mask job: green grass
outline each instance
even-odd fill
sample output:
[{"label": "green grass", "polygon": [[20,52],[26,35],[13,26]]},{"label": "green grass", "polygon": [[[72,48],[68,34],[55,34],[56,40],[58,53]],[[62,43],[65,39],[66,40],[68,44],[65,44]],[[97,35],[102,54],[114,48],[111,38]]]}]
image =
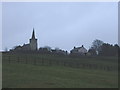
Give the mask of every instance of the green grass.
[{"label": "green grass", "polygon": [[[70,62],[75,63],[73,62],[80,63],[89,63],[99,65],[116,67],[117,69],[117,57],[83,57],[79,58],[63,57],[47,55],[35,54],[34,55],[30,54],[3,54],[3,63],[2,67],[3,69],[2,73],[3,75],[3,88],[117,88],[118,86],[118,74],[117,70],[108,71],[100,69],[81,68],[73,68],[68,66],[58,65],[54,62],[59,61],[63,61]],[[44,60],[47,64],[50,60],[54,63],[51,65],[44,65],[40,64],[41,60]],[[11,59],[12,61],[9,65],[8,60],[8,56],[9,56],[13,57]],[[21,62],[19,62],[18,64],[17,59],[19,55]],[[29,63],[25,64],[26,57],[27,55],[28,62]],[[37,63],[37,65],[34,65],[34,59],[36,59]]]},{"label": "green grass", "polygon": [[7,64],[3,66],[3,88],[113,88],[118,87],[118,83],[117,81],[118,79],[117,72],[108,72],[100,70],[81,69],[75,68],[55,66],[38,66],[26,64]]}]

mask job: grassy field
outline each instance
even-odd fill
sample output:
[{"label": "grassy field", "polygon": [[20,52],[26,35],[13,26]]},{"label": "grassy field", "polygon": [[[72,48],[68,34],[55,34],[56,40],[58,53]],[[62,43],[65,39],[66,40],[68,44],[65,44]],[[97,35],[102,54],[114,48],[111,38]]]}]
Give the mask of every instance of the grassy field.
[{"label": "grassy field", "polygon": [[[38,59],[35,60],[40,60],[41,58],[47,61],[48,59],[53,61],[58,60],[64,61],[88,63],[100,64],[101,65],[117,66],[117,58],[111,57],[103,57],[96,59],[98,58],[92,58],[88,57],[84,58],[79,58],[61,57],[45,55],[27,55],[29,57],[27,57],[29,61],[26,65],[24,62],[15,63],[14,60],[16,60],[17,62],[17,55],[12,55],[15,57],[11,59],[13,60],[10,64],[7,62],[6,62],[8,54],[4,54],[3,57],[3,88],[117,88],[118,86],[118,74],[117,70],[111,71],[107,71],[100,69],[79,68],[67,67],[68,66],[56,65],[55,63],[50,66],[51,65],[35,65],[31,63],[30,62],[37,57]],[[26,55],[23,56],[19,55],[18,56],[21,56],[23,61],[25,60]]]}]

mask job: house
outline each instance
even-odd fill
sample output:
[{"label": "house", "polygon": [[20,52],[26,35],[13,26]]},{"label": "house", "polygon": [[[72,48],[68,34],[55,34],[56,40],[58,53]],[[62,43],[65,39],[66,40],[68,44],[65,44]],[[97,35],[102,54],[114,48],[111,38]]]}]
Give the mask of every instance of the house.
[{"label": "house", "polygon": [[74,47],[70,52],[70,54],[79,55],[83,55],[83,56],[87,54],[87,50],[88,49],[84,48],[83,44],[81,47]]}]

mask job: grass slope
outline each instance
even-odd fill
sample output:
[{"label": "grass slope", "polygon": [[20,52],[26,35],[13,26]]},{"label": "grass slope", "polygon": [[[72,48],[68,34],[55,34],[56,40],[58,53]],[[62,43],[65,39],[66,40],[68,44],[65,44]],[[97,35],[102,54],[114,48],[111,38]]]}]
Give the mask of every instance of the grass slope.
[{"label": "grass slope", "polygon": [[117,88],[118,86],[118,75],[116,71],[110,71],[96,70],[88,69],[74,68],[59,66],[45,66],[39,65],[24,64],[11,63],[11,64],[4,63],[3,66],[3,88]]}]

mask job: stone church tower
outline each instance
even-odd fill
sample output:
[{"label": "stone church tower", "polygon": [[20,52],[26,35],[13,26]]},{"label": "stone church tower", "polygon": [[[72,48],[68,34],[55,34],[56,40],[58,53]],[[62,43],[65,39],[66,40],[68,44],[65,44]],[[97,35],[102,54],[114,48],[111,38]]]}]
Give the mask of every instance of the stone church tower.
[{"label": "stone church tower", "polygon": [[33,29],[32,38],[30,40],[30,49],[33,50],[37,50],[37,39],[35,38],[34,27]]}]

